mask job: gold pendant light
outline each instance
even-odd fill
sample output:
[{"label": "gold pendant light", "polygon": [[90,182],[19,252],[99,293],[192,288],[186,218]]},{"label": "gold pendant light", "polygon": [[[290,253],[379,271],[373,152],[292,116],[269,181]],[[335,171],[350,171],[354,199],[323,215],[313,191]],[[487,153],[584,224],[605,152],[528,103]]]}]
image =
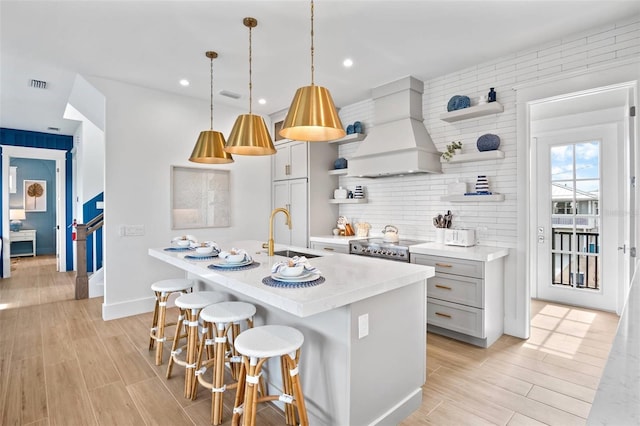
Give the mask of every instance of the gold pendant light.
[{"label": "gold pendant light", "polygon": [[211,60],[210,75],[210,130],[201,132],[191,155],[189,161],[208,164],[218,164],[231,163],[234,161],[231,155],[224,151],[225,141],[223,134],[213,130],[213,59],[219,55],[213,51],[208,51],[204,54]]},{"label": "gold pendant light", "polygon": [[340,119],[329,91],[324,87],[314,85],[314,2],[311,0],[311,85],[299,88],[296,93],[279,134],[283,137],[288,139],[313,142],[334,140],[344,137],[346,133]]},{"label": "gold pendant light", "polygon": [[252,28],[256,27],[258,23],[255,18],[247,17],[243,19],[243,24],[249,28],[249,114],[243,114],[238,116],[230,134],[229,139],[225,148],[226,152],[234,154],[258,156],[259,155],[270,155],[276,152],[275,148],[268,130],[263,118],[260,116],[252,114],[252,41],[251,36],[252,32]]}]

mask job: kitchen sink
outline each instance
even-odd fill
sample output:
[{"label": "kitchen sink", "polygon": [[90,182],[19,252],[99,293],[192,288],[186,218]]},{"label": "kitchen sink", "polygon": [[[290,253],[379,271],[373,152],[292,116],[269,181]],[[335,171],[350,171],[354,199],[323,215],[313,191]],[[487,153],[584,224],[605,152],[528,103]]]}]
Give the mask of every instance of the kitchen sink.
[{"label": "kitchen sink", "polygon": [[321,256],[313,254],[300,252],[292,250],[287,249],[285,250],[275,251],[274,254],[275,255],[283,256],[291,258],[291,257],[298,256],[300,257],[303,256],[309,259],[310,258],[321,257]]}]

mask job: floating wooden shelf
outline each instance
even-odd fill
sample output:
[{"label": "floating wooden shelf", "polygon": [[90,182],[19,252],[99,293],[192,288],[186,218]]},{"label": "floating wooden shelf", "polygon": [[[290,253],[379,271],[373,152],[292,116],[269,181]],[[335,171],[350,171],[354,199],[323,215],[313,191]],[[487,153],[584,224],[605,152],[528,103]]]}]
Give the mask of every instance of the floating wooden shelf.
[{"label": "floating wooden shelf", "polygon": [[329,143],[334,143],[339,145],[354,142],[360,141],[366,138],[366,134],[362,133],[352,133],[354,134],[349,134],[342,138],[337,140],[329,141]]},{"label": "floating wooden shelf", "polygon": [[493,150],[491,151],[487,151],[455,155],[448,161],[442,158],[441,159],[441,163],[458,163],[489,160],[503,159],[505,156],[504,152],[499,150]]},{"label": "floating wooden shelf", "polygon": [[490,195],[451,195],[441,196],[441,201],[462,202],[487,202],[504,201],[505,197],[504,194],[492,194]]},{"label": "floating wooden shelf", "polygon": [[348,169],[346,168],[344,169],[339,169],[329,170],[328,173],[330,175],[335,175],[340,176],[349,174],[348,173]]},{"label": "floating wooden shelf", "polygon": [[359,199],[351,198],[353,199],[346,198],[348,199],[331,199],[330,198],[329,203],[334,204],[356,204],[367,203],[367,199],[365,198]]},{"label": "floating wooden shelf", "polygon": [[447,112],[440,115],[440,119],[447,122],[454,122],[467,119],[479,117],[502,112],[505,110],[503,106],[498,101],[474,106],[458,110]]}]

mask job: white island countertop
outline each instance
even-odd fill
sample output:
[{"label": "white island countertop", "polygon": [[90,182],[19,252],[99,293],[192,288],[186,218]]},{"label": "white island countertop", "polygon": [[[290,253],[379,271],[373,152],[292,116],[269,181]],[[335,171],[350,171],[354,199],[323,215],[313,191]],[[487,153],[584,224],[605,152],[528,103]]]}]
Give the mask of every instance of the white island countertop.
[{"label": "white island countertop", "polygon": [[410,246],[410,253],[415,254],[421,254],[437,256],[452,257],[460,259],[480,261],[486,262],[498,259],[506,256],[510,253],[508,248],[478,245],[469,247],[452,246],[433,242],[429,242]]},{"label": "white island countertop", "polygon": [[[162,248],[149,248],[149,255],[218,284],[299,317],[306,317],[324,312],[394,290],[428,278],[434,275],[434,267],[343,254],[330,254],[312,249],[291,247],[291,249],[322,256],[309,259],[310,264],[319,270],[326,281],[316,286],[296,289],[271,287],[262,283],[262,278],[270,276],[272,265],[287,258],[280,256],[268,256],[260,241],[249,240],[233,242],[222,246],[222,251],[233,247],[244,249],[252,256],[254,261],[260,263],[259,267],[237,271],[229,271],[208,268],[217,258],[207,261],[185,259],[186,252],[167,251]],[[288,248],[276,244],[276,251]]]}]

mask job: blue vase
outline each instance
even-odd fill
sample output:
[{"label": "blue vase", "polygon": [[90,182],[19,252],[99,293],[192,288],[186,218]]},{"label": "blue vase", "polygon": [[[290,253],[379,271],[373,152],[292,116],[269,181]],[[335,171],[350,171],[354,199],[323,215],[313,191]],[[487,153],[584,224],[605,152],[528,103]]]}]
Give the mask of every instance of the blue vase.
[{"label": "blue vase", "polygon": [[354,132],[354,126],[352,125],[348,125],[346,129],[346,134],[353,134]]},{"label": "blue vase", "polygon": [[484,134],[478,138],[477,143],[477,149],[481,152],[488,151],[497,150],[500,145],[500,139],[498,135],[492,134]]},{"label": "blue vase", "polygon": [[347,160],[344,158],[339,158],[334,161],[334,169],[343,169],[347,168]]},{"label": "blue vase", "polygon": [[360,134],[363,133],[363,129],[362,124],[360,121],[356,121],[353,125],[354,127],[354,133]]}]

